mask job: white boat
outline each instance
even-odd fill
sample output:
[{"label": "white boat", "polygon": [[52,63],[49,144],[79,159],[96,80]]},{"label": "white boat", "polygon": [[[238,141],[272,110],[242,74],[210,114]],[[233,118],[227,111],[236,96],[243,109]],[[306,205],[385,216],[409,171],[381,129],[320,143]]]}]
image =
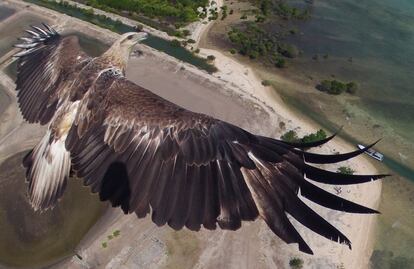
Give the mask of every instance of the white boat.
[{"label": "white boat", "polygon": [[[384,155],[378,152],[371,148],[367,150],[364,152],[373,158],[379,161],[383,161]],[[357,145],[359,149],[363,149],[366,147],[360,144],[359,144]]]}]

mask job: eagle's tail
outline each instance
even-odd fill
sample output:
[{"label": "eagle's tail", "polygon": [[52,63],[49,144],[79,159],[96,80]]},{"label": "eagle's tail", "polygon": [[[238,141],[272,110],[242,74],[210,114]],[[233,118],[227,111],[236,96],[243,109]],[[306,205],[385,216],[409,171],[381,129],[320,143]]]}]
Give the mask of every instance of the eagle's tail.
[{"label": "eagle's tail", "polygon": [[62,196],[66,186],[67,180],[69,176],[71,164],[70,158],[70,154],[65,147],[65,139],[54,140],[49,130],[39,143],[39,144],[24,157],[23,164],[26,169],[26,179],[29,184],[29,188],[28,192],[30,203],[35,210],[45,210],[54,206],[58,199]]}]

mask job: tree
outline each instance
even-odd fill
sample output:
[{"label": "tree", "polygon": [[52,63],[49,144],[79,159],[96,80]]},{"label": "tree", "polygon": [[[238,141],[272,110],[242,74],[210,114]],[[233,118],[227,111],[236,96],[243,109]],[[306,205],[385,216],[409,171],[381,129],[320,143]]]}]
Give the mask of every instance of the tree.
[{"label": "tree", "polygon": [[286,142],[298,142],[299,140],[299,139],[296,132],[293,130],[291,130],[287,132],[281,136],[281,139]]},{"label": "tree", "polygon": [[176,39],[170,41],[170,45],[174,47],[180,47],[181,45],[180,41]]},{"label": "tree", "polygon": [[303,265],[304,263],[302,259],[295,257],[296,258],[292,258],[289,262],[290,267],[294,269],[299,269],[303,268]]},{"label": "tree", "polygon": [[138,32],[142,31],[144,27],[143,26],[142,24],[138,24],[135,26],[135,30]]},{"label": "tree", "polygon": [[301,142],[306,143],[314,142],[317,141],[325,139],[327,137],[326,132],[322,129],[321,129],[316,132],[317,133],[312,133],[308,135],[305,135],[301,140]]},{"label": "tree", "polygon": [[290,58],[295,58],[299,55],[299,51],[296,46],[289,44],[279,44],[278,51],[284,56]]},{"label": "tree", "polygon": [[346,88],[347,86],[346,92],[350,94],[355,94],[357,92],[358,86],[355,82],[349,82],[348,84],[347,82]]},{"label": "tree", "polygon": [[208,61],[214,61],[216,57],[213,55],[208,55],[207,58]]},{"label": "tree", "polygon": [[351,168],[347,166],[342,166],[338,168],[337,171],[338,173],[350,175],[354,174],[355,171]]},{"label": "tree", "polygon": [[348,88],[350,92],[350,93],[356,91],[356,83],[355,86],[353,82],[346,84],[336,80],[323,80],[320,84],[316,86],[317,89],[321,91],[326,92],[330,94],[338,95],[346,91],[348,92]]},{"label": "tree", "polygon": [[275,62],[275,66],[279,68],[284,68],[286,65],[286,60],[282,58],[277,58]]},{"label": "tree", "polygon": [[270,86],[271,84],[272,83],[268,80],[264,80],[260,83],[264,86]]}]

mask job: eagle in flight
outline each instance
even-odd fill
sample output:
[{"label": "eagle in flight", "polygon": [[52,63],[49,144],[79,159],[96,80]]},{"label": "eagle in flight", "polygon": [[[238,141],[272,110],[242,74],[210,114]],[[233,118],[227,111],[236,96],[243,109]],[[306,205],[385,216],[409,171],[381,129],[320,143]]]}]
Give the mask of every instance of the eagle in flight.
[{"label": "eagle in flight", "polygon": [[153,222],[159,226],[167,224],[177,231],[185,227],[196,232],[202,227],[213,230],[218,225],[221,229],[236,230],[240,228],[243,221],[252,221],[260,216],[274,233],[287,243],[297,243],[301,252],[314,253],[288,219],[287,213],[309,229],[331,240],[352,246],[348,238],[309,207],[300,199],[299,195],[327,208],[351,213],[377,213],[377,211],[344,199],[315,186],[308,179],[328,184],[356,184],[378,179],[387,175],[345,175],[324,170],[308,164],[324,164],[340,162],[361,154],[370,147],[344,154],[324,155],[307,152],[303,149],[321,145],[334,137],[311,143],[288,143],[272,138],[252,134],[234,125],[203,114],[191,112],[158,96],[150,91],[128,80],[125,76],[126,65],[133,47],[148,36],[145,32],[124,33],[101,57],[90,58],[80,47],[77,36],[63,36],[44,23],[41,27],[33,27],[16,47],[23,49],[14,56],[18,57],[16,88],[19,108],[26,121],[49,126],[45,136],[24,158],[30,203],[35,210],[45,210],[53,206],[64,193],[67,181],[72,171],[103,201],[109,201],[115,207],[120,207],[125,214],[134,213],[141,219],[150,213]]}]

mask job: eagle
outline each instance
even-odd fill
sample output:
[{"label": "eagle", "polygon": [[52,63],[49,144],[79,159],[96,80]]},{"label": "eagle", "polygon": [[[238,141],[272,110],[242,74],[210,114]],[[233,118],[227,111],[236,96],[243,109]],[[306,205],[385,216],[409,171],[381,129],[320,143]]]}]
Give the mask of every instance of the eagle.
[{"label": "eagle", "polygon": [[98,193],[101,201],[109,201],[113,207],[120,207],[125,214],[135,213],[139,219],[150,214],[153,222],[158,226],[168,225],[177,231],[185,227],[195,232],[202,228],[234,230],[240,229],[243,221],[254,221],[259,217],[264,220],[273,233],[287,243],[297,243],[300,251],[313,255],[311,249],[291,223],[288,214],[310,230],[331,240],[351,246],[350,239],[310,208],[301,198],[305,198],[327,208],[352,213],[379,213],[374,210],[337,196],[315,185],[312,181],[336,185],[357,184],[379,179],[387,175],[347,175],[321,169],[310,164],[330,164],[350,159],[362,153],[372,146],[344,154],[329,155],[312,153],[305,149],[319,146],[331,140],[336,134],[319,141],[308,143],[290,143],[268,137],[253,134],[239,127],[204,114],[192,112],[162,98],[127,79],[125,73],[129,56],[134,46],[146,38],[148,34],[144,32],[132,32],[123,34],[108,50],[98,57],[91,57],[81,50],[77,36],[60,34],[48,24],[32,27],[16,46],[21,49],[17,54],[17,71],[16,88],[19,108],[26,122],[47,125],[47,132],[41,140],[23,159],[28,185],[28,198],[34,210],[45,210],[54,206],[64,193],[68,179],[72,174],[82,179],[85,186],[89,186],[92,193]]}]

